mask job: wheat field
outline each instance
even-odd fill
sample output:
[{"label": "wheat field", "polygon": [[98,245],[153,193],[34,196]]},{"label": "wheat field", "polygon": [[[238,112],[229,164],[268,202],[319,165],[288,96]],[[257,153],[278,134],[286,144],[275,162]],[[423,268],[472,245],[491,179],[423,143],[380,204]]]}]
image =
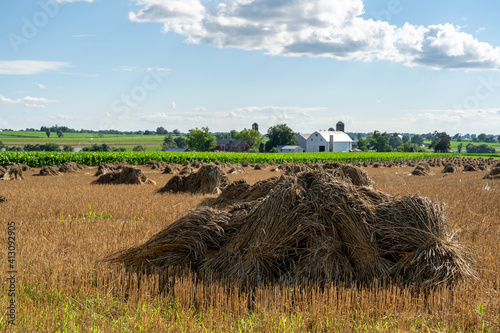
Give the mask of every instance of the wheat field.
[{"label": "wheat field", "polygon": [[[0,330],[10,332],[353,332],[500,332],[500,181],[482,179],[486,171],[442,175],[439,168],[433,168],[434,175],[422,177],[410,176],[411,168],[366,168],[378,189],[393,194],[419,194],[445,205],[448,220],[461,242],[467,244],[476,258],[481,281],[460,283],[452,288],[437,288],[431,291],[419,292],[403,286],[377,281],[367,287],[333,284],[321,287],[311,282],[292,285],[284,283],[245,291],[219,281],[203,280],[186,272],[175,275],[155,274],[147,277],[131,275],[102,261],[107,256],[123,248],[140,244],[202,202],[208,196],[185,194],[159,194],[155,192],[172,177],[157,170],[141,167],[146,176],[155,181],[157,185],[91,185],[97,168],[88,168],[76,173],[55,177],[34,176],[39,170],[25,172],[25,180],[0,182],[0,194],[8,199],[0,205],[2,231],[0,235],[1,271]],[[16,311],[15,325],[9,324],[9,298],[8,224],[15,221]],[[273,171],[247,169],[249,173],[229,176],[232,181],[243,178],[251,183],[277,175]]]}]

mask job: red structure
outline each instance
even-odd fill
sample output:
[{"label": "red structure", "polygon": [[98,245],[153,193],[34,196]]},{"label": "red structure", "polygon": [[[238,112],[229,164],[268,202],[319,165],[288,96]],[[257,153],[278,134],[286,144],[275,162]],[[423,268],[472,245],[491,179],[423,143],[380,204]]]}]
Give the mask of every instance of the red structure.
[{"label": "red structure", "polygon": [[250,148],[250,147],[246,142],[242,140],[230,139],[218,139],[217,141],[217,145],[214,151],[223,152],[248,152]]}]

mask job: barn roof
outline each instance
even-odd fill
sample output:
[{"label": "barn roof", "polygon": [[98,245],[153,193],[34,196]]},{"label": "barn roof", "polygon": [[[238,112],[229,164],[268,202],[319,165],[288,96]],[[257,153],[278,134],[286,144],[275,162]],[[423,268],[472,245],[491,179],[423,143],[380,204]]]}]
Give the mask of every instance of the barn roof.
[{"label": "barn roof", "polygon": [[318,131],[314,133],[319,133],[328,143],[330,140],[330,136],[334,135],[333,136],[333,141],[336,142],[350,142],[354,141],[344,132],[336,131]]}]

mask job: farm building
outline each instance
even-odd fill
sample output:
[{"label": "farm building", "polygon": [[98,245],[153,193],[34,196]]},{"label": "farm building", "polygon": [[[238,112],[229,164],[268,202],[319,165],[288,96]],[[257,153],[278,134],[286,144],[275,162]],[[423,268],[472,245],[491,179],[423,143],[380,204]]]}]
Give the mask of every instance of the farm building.
[{"label": "farm building", "polygon": [[346,133],[337,131],[317,131],[311,134],[297,134],[296,137],[298,141],[300,146],[304,149],[305,152],[350,152],[352,149],[352,145],[353,141]]},{"label": "farm building", "polygon": [[277,146],[276,148],[282,153],[300,153],[304,152],[304,149],[300,146],[284,145],[286,146]]},{"label": "farm building", "polygon": [[217,139],[217,145],[215,149],[213,150],[216,152],[248,152],[250,148],[250,147],[246,142],[242,140],[230,139]]}]

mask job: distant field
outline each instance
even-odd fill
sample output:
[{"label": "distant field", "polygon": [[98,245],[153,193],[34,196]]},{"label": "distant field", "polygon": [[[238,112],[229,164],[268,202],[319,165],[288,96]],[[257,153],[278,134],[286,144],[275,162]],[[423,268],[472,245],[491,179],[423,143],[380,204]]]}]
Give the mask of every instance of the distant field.
[{"label": "distant field", "polygon": [[4,131],[0,133],[0,141],[7,145],[22,145],[30,143],[36,143],[40,144],[45,143],[55,143],[63,145],[70,144],[77,146],[79,145],[100,144],[104,143],[109,144],[136,145],[140,144],[161,145],[165,135],[125,135],[103,134],[101,138],[97,133],[64,133],[63,138],[58,138],[56,133],[52,133],[49,139],[44,132],[7,131]]},{"label": "distant field", "polygon": [[[461,142],[463,145],[462,151],[465,152],[466,146],[471,143],[475,145],[478,145],[487,144],[488,146],[492,146],[498,151],[496,152],[500,152],[500,142],[492,143],[476,142],[472,142],[472,140],[464,140],[460,142],[453,140],[451,142],[451,149],[454,153],[454,151],[458,151],[458,147]],[[429,145],[431,144],[431,141],[425,141],[424,144]]]}]

